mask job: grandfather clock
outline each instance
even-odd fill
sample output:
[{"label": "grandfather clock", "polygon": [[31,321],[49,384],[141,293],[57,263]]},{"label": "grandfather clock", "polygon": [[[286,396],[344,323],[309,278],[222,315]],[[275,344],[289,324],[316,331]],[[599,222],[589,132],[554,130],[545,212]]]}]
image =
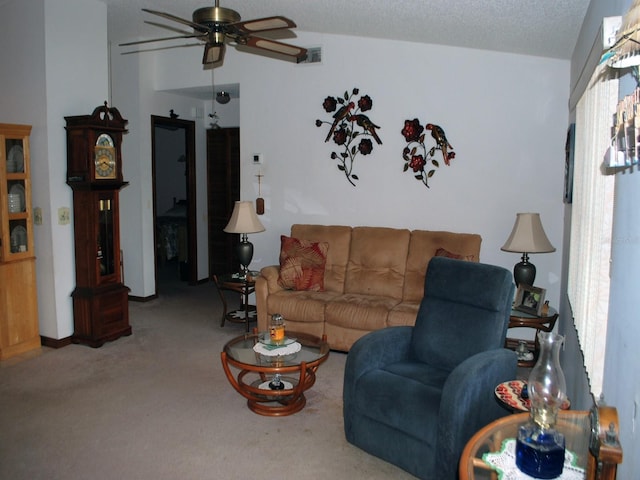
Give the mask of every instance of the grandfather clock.
[{"label": "grandfather clock", "polygon": [[128,311],[128,288],[123,283],[119,228],[119,190],[127,185],[122,176],[121,142],[127,122],[116,109],[105,104],[96,108],[91,115],[65,117],[67,136],[67,183],[73,190],[76,286],[73,292],[74,330],[72,341],[98,347],[121,336],[131,334]]}]

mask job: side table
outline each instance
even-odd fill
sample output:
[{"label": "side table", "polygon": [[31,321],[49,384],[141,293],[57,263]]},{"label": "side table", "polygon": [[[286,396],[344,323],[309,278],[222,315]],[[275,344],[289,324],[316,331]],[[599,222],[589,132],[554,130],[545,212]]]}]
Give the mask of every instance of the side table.
[{"label": "side table", "polygon": [[[246,332],[249,332],[249,323],[257,320],[256,307],[249,304],[248,296],[255,291],[255,282],[254,277],[244,278],[240,278],[238,273],[231,274],[213,275],[213,279],[223,304],[223,311],[221,321],[221,327],[224,327],[225,321],[237,323],[245,323],[246,327]],[[229,311],[227,301],[223,291],[232,291],[241,294],[241,304],[239,309]]]},{"label": "side table", "polygon": [[[553,308],[549,308],[548,314],[539,316],[515,310],[511,312],[508,328],[529,328],[535,330],[535,339],[530,341],[525,341],[528,350],[533,353],[533,358],[529,359],[518,359],[518,367],[533,367],[537,360],[540,351],[537,335],[538,331],[550,332],[554,329],[558,316],[557,311]],[[519,339],[507,337],[505,341],[505,347],[513,350],[517,349],[519,342],[524,341]]]},{"label": "side table", "polygon": [[[612,407],[594,407],[593,411],[559,411],[557,427],[565,436],[567,449],[574,453],[576,461],[575,466],[585,470],[587,480],[615,480],[617,472],[617,465],[622,462],[622,449],[618,441],[619,426],[616,409]],[[499,475],[483,459],[483,455],[490,452],[499,452],[505,440],[516,438],[518,426],[528,421],[529,413],[521,413],[501,418],[480,429],[469,441],[462,452],[459,465],[459,480],[497,479]],[[607,430],[612,430],[612,434],[607,436]]]}]

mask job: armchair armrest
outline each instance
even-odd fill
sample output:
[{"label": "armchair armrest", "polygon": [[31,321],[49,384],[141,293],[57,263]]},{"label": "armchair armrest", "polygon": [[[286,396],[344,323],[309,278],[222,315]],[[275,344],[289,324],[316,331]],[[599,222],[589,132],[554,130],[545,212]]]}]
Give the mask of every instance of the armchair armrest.
[{"label": "armchair armrest", "polygon": [[502,382],[515,379],[517,371],[517,357],[514,351],[504,349],[495,349],[476,354],[458,365],[452,372],[445,383],[441,400],[438,427],[437,464],[446,469],[441,478],[455,478],[461,453],[466,443],[476,431],[496,419],[508,414],[507,410],[501,407],[494,394],[495,387]]},{"label": "armchair armrest", "polygon": [[258,331],[266,331],[269,323],[267,305],[267,299],[268,295],[282,289],[278,283],[279,271],[279,266],[274,265],[261,268],[259,277],[256,277],[255,291],[257,318],[257,325]]},{"label": "armchair armrest", "polygon": [[357,340],[352,346],[348,354],[345,367],[343,394],[345,402],[350,398],[354,398],[352,391],[355,387],[358,378],[367,372],[404,359],[408,358],[411,335],[413,327],[409,326],[399,326],[381,329],[369,333]]}]

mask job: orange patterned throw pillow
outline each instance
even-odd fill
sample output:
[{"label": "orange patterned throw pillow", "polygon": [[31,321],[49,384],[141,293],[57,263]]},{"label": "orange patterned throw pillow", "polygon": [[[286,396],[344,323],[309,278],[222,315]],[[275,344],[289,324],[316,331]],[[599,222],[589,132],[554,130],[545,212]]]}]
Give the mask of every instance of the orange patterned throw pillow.
[{"label": "orange patterned throw pillow", "polygon": [[327,242],[313,242],[289,237],[282,235],[281,240],[279,285],[286,289],[299,290],[320,291],[324,291],[324,276],[327,252],[329,245]]},{"label": "orange patterned throw pillow", "polygon": [[475,255],[461,255],[453,253],[443,248],[440,248],[436,251],[435,256],[440,256],[455,259],[459,259],[469,261],[474,261],[475,259]]}]

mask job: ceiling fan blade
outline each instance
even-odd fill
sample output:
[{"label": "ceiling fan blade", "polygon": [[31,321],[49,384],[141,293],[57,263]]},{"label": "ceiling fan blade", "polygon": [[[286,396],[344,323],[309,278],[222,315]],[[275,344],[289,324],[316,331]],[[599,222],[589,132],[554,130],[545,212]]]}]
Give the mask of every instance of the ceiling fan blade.
[{"label": "ceiling fan blade", "polygon": [[145,20],[144,23],[158,27],[176,32],[185,35],[190,35],[194,32],[184,30],[174,27],[160,23]]},{"label": "ceiling fan blade", "polygon": [[134,45],[150,43],[162,41],[179,39],[196,38],[206,38],[208,34],[188,34],[186,35],[177,36],[171,37],[167,37],[152,39],[120,43],[119,46],[130,46]]},{"label": "ceiling fan blade", "polygon": [[224,57],[225,51],[225,45],[222,43],[207,43],[205,46],[202,63],[205,65],[211,65],[221,63]]},{"label": "ceiling fan blade", "polygon": [[269,17],[238,22],[229,25],[240,32],[248,33],[252,33],[283,29],[296,28],[295,22],[282,16],[275,16]]},{"label": "ceiling fan blade", "polygon": [[268,51],[295,58],[298,63],[304,60],[307,55],[307,50],[303,48],[269,39],[251,36],[246,38],[246,45],[252,47]]},{"label": "ceiling fan blade", "polygon": [[162,41],[179,39],[196,38],[206,38],[208,34],[190,34],[188,35],[183,35],[179,36],[167,37],[152,39],[120,43],[119,46],[130,46],[134,45],[150,43]]},{"label": "ceiling fan blade", "polygon": [[142,11],[156,15],[191,27],[196,31],[205,32],[210,31],[204,26],[171,14],[164,12],[153,10],[143,8]]}]

